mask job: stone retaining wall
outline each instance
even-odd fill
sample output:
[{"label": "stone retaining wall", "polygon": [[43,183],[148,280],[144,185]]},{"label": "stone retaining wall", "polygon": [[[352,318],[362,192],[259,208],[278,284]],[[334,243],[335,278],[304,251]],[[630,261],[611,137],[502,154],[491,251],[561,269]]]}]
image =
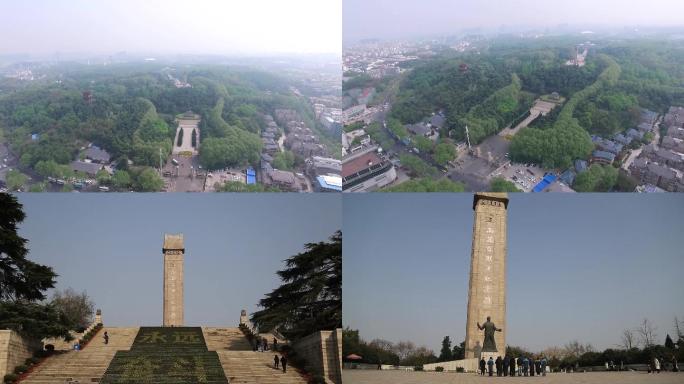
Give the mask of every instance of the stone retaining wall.
[{"label": "stone retaining wall", "polygon": [[320,331],[307,336],[293,344],[293,348],[297,354],[307,361],[307,368],[315,374],[323,376],[327,382],[338,384],[342,383],[341,371],[342,343],[342,329],[337,329],[333,331]]},{"label": "stone retaining wall", "polygon": [[0,330],[0,379],[5,375],[12,372],[16,366],[24,364],[26,359],[33,356],[33,351],[41,349],[41,343],[37,341],[28,339],[23,337],[16,332],[11,330]]},{"label": "stone retaining wall", "polygon": [[455,371],[459,368],[463,368],[464,372],[476,372],[478,369],[478,364],[479,362],[477,358],[472,358],[468,359],[464,359],[428,364],[423,365],[424,371],[435,371],[436,367],[440,366],[444,368],[444,371]]}]

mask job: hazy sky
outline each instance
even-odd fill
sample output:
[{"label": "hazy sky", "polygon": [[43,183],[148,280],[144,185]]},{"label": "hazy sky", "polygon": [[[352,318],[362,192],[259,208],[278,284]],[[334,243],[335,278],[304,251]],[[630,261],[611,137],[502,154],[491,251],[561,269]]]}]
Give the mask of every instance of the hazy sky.
[{"label": "hazy sky", "polygon": [[524,0],[413,0],[398,1],[390,0],[343,0],[343,32],[345,43],[365,38],[392,38],[428,36],[434,34],[455,34],[462,29],[479,28],[497,28],[503,25],[510,26],[556,26],[560,24],[613,26],[634,25],[683,25],[684,2],[680,0],[640,0],[636,1],[614,0],[568,0],[556,1]]},{"label": "hazy sky", "polygon": [[73,52],[110,53],[122,51],[148,53],[249,54],[278,53],[339,53],[341,49],[341,0],[153,0],[66,0],[62,1],[42,0],[0,0],[0,53],[36,53]]},{"label": "hazy sky", "polygon": [[284,267],[283,260],[303,250],[304,243],[324,241],[341,227],[341,202],[338,195],[316,194],[137,194],[19,194],[27,216],[20,228],[20,234],[29,240],[30,259],[53,267],[59,275],[57,288],[71,287],[79,291],[85,290],[103,311],[104,323],[109,326],[160,325],[162,321],[163,233],[183,232],[185,236],[185,321],[187,325],[237,326],[241,308],[251,313],[257,309],[256,303],[280,284],[276,271]]},{"label": "hazy sky", "polygon": [[[560,346],[575,339],[601,349],[616,346],[624,329],[636,327],[645,316],[657,325],[658,342],[663,343],[667,333],[673,336],[674,316],[684,321],[684,281],[681,274],[684,269],[684,249],[681,242],[684,194],[543,194],[511,194],[508,218],[507,293],[507,343],[536,350],[555,345]],[[363,339],[383,338],[391,341],[408,340],[431,348],[438,354],[443,336],[450,335],[452,342],[459,343],[465,338],[465,330],[473,213],[471,194],[385,194],[345,195],[343,203],[344,259],[343,284],[343,325],[359,330]]]}]

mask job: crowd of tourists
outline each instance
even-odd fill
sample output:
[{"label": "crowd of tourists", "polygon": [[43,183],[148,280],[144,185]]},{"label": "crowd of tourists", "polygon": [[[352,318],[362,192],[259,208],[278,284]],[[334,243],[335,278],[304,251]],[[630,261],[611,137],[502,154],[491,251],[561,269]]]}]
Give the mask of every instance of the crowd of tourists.
[{"label": "crowd of tourists", "polygon": [[480,374],[492,376],[496,373],[496,376],[533,376],[537,375],[546,376],[547,364],[547,359],[542,356],[535,358],[529,358],[524,356],[519,358],[510,357],[507,355],[502,358],[498,356],[495,361],[491,355],[487,361],[482,357],[479,363]]},{"label": "crowd of tourists", "polygon": [[674,355],[671,357],[669,367],[666,365],[666,361],[663,357],[657,358],[659,357],[654,357],[650,363],[648,369],[648,373],[660,373],[661,369],[667,371],[668,367],[672,372],[678,372],[679,370],[677,361]]},{"label": "crowd of tourists", "polygon": [[[542,356],[532,357],[529,358],[524,356],[519,358],[510,357],[507,355],[502,358],[499,355],[495,360],[491,355],[487,361],[483,356],[479,362],[479,375],[500,376],[546,376],[548,362],[546,358]],[[668,368],[663,365],[664,359],[656,357],[648,363],[648,373],[658,373],[669,368],[674,372],[679,372],[677,361],[673,355]],[[618,366],[611,361],[605,363],[606,371],[622,371],[626,369],[622,361]],[[579,371],[579,366],[575,368]]]}]

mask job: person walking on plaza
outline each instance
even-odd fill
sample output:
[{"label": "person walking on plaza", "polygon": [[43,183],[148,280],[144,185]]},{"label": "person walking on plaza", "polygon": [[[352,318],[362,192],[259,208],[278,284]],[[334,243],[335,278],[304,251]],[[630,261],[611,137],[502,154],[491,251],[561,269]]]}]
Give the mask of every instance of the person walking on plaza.
[{"label": "person walking on plaza", "polygon": [[263,346],[264,352],[268,350],[268,342],[266,338],[264,337],[262,341],[263,341]]},{"label": "person walking on plaza", "polygon": [[275,369],[278,369],[279,367],[279,358],[277,354],[274,357],[274,365]]},{"label": "person walking on plaza", "polygon": [[526,377],[528,376],[529,370],[529,361],[527,357],[523,357],[523,376]]},{"label": "person walking on plaza", "polygon": [[660,373],[660,362],[657,357],[655,358],[654,359],[654,368],[656,372],[656,373]]},{"label": "person walking on plaza", "polygon": [[540,364],[541,364],[541,368],[542,376],[546,376],[546,371],[547,361],[545,357],[546,356],[542,356]]},{"label": "person walking on plaza", "polygon": [[274,352],[275,351],[277,351],[277,340],[274,336],[272,344]]},{"label": "person walking on plaza", "polygon": [[509,368],[510,361],[508,355],[505,355],[503,361],[503,375],[504,377],[508,376]]},{"label": "person walking on plaza", "polygon": [[500,356],[497,356],[497,358],[495,361],[496,372],[496,376],[499,377],[501,376],[502,366],[502,360]]},{"label": "person walking on plaza", "polygon": [[515,358],[511,356],[509,360],[510,368],[510,376],[513,377],[515,376],[516,370],[516,358]]},{"label": "person walking on plaza", "polygon": [[530,357],[529,362],[530,360],[530,377],[533,377],[535,374],[535,361],[533,357]]},{"label": "person walking on plaza", "polygon": [[481,375],[485,375],[485,371],[486,363],[484,359],[484,357],[482,357],[479,363],[480,373]]},{"label": "person walking on plaza", "polygon": [[280,359],[280,361],[282,368],[283,373],[286,373],[287,362],[288,362],[287,358],[284,354]]},{"label": "person walking on plaza", "polygon": [[492,375],[493,377],[494,363],[493,357],[490,356],[488,361],[487,362],[488,370],[488,374],[491,378]]},{"label": "person walking on plaza", "polygon": [[105,345],[108,344],[109,338],[109,336],[106,330],[104,333],[104,343]]}]

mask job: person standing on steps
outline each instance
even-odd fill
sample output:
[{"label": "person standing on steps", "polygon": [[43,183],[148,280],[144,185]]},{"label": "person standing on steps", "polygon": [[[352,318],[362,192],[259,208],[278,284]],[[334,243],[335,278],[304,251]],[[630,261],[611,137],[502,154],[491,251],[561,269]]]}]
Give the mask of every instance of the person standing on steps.
[{"label": "person standing on steps", "polygon": [[280,359],[280,361],[282,368],[283,373],[286,373],[287,361],[288,361],[286,356],[284,354]]},{"label": "person standing on steps", "polygon": [[275,369],[278,369],[279,367],[279,358],[277,354],[274,357],[274,365]]},{"label": "person standing on steps", "polygon": [[106,330],[104,333],[104,343],[105,345],[108,344],[109,338],[109,336]]},{"label": "person standing on steps", "polygon": [[480,373],[483,377],[485,375],[486,365],[486,361],[485,363],[484,357],[482,357],[479,363]]}]

